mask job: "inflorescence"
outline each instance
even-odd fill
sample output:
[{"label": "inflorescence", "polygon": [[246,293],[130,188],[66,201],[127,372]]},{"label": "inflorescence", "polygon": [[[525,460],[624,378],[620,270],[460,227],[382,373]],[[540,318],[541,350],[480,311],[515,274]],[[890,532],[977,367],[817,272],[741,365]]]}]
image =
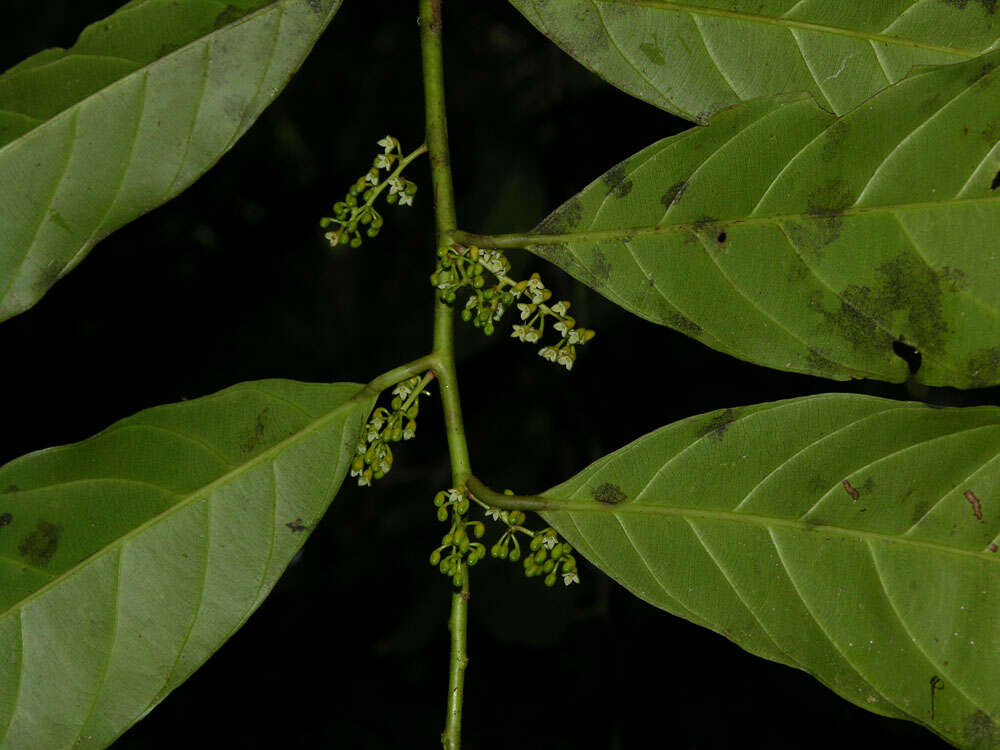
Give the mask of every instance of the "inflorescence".
[{"label": "inflorescence", "polygon": [[[507,528],[490,550],[492,557],[499,559],[508,559],[515,562],[523,559],[523,569],[527,577],[544,576],[544,584],[552,587],[561,575],[564,584],[580,583],[571,545],[560,540],[556,531],[549,526],[537,532],[524,527],[525,515],[522,511],[493,508],[467,493],[463,486],[438,492],[434,499],[438,518],[442,523],[451,520],[450,530],[443,536],[441,545],[431,553],[430,563],[438,568],[442,574],[451,577],[455,586],[462,586],[462,560],[472,567],[486,555],[485,545],[472,539],[481,539],[486,532],[483,522],[466,520],[470,505],[470,498],[483,508],[487,517],[504,524]],[[530,538],[526,552],[522,550],[517,534]]]},{"label": "inflorescence", "polygon": [[[354,249],[362,245],[362,230],[370,238],[377,236],[383,224],[383,217],[374,207],[375,200],[387,187],[390,191],[385,201],[390,204],[411,205],[418,186],[401,176],[404,169],[413,160],[427,149],[422,147],[404,157],[398,139],[388,135],[376,143],[384,150],[373,159],[373,166],[350,187],[343,200],[334,204],[332,217],[321,217],[320,227],[331,230],[324,235],[332,247],[348,245]],[[388,174],[384,178],[380,170],[385,170]]]},{"label": "inflorescence", "polygon": [[397,384],[393,390],[389,409],[377,407],[364,427],[351,467],[351,477],[358,476],[358,486],[370,486],[373,480],[381,479],[389,472],[393,463],[393,452],[388,443],[409,440],[415,436],[420,395],[431,395],[424,388],[434,375],[429,373],[423,377],[416,376]]},{"label": "inflorescence", "polygon": [[[538,343],[545,331],[547,319],[552,321],[552,327],[561,337],[557,344],[540,347],[538,354],[545,359],[571,369],[576,359],[576,347],[584,345],[594,337],[594,330],[576,327],[576,321],[568,313],[570,302],[564,301],[548,304],[553,294],[544,285],[536,272],[528,280],[518,281],[509,278],[510,263],[501,251],[453,245],[438,250],[438,264],[429,281],[438,289],[439,300],[449,304],[454,303],[462,289],[469,289],[471,293],[461,314],[462,319],[483,330],[486,335],[493,335],[497,323],[509,308],[516,304],[522,322],[513,326],[512,337],[527,343]],[[494,277],[494,283],[487,283],[486,271]]]}]

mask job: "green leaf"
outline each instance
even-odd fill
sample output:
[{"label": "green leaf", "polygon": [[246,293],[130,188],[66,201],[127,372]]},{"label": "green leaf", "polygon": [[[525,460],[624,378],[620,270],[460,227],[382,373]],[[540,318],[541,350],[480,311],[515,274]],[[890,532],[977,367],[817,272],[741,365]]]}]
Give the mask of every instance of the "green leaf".
[{"label": "green leaf", "polygon": [[[568,502],[566,509],[542,514],[587,558],[643,600],[726,636],[751,653],[807,671],[841,696],[872,712],[919,722],[960,747],[1000,748],[1000,630],[996,616],[1000,605],[1000,408],[946,409],[838,393],[703,414],[660,429],[603,458],[543,496]],[[931,680],[936,677],[940,688],[932,693]]]},{"label": "green leaf", "polygon": [[344,478],[376,394],[357,384],[313,384],[271,380],[240,384],[209,397],[146,410],[81,443],[32,453],[0,468],[0,724],[0,748],[105,747],[193,673],[258,607],[324,512]]},{"label": "green leaf", "polygon": [[802,95],[748,103],[719,113],[710,124],[655,143],[606,173],[558,209],[526,237],[514,237],[515,242],[552,261],[621,306],[649,320],[675,328],[722,352],[770,367],[840,379],[867,377],[900,382],[908,379],[908,366],[892,351],[895,341],[917,347],[923,362],[914,377],[924,384],[980,387],[1000,383],[1000,275],[997,271],[1000,224],[1000,71],[1000,51],[968,63],[923,71],[889,88],[850,113],[835,119]]},{"label": "green leaf", "polygon": [[287,83],[340,5],[340,0],[233,0],[226,4],[212,0],[133,0],[114,14],[86,28],[71,50],[51,49],[35,55],[0,76],[0,321],[30,308],[61,277],[78,264],[101,238],[182,192],[229,150]]},{"label": "green leaf", "polygon": [[659,0],[510,0],[530,22],[583,65],[626,92],[684,118],[705,122],[717,110],[745,100],[807,90],[827,110],[840,115],[888,85],[905,77],[914,66],[949,64],[978,56],[1000,41],[995,0],[880,0],[876,2],[845,2],[841,0],[690,0],[682,3]]}]

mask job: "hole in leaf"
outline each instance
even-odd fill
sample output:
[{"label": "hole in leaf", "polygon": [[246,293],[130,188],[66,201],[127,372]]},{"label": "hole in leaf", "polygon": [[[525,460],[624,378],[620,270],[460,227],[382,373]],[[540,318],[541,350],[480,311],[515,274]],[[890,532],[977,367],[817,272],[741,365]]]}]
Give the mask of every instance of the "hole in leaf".
[{"label": "hole in leaf", "polygon": [[721,232],[717,237],[717,242],[721,244],[726,242],[727,238],[727,233],[725,232]]},{"label": "hole in leaf", "polygon": [[915,374],[920,368],[922,361],[922,356],[916,348],[906,343],[901,339],[893,342],[892,346],[893,352],[907,363],[911,375]]},{"label": "hole in leaf", "polygon": [[996,190],[1000,185],[1000,171],[998,171],[992,181],[990,188],[992,190]]}]

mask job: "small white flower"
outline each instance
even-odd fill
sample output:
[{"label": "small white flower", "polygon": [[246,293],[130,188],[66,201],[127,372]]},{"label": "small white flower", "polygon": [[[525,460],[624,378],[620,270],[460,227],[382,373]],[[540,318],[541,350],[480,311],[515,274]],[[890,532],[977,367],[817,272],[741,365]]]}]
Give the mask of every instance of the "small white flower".
[{"label": "small white flower", "polygon": [[511,337],[519,340],[523,342],[527,340],[526,338],[532,329],[528,326],[524,325],[514,325]]},{"label": "small white flower", "polygon": [[462,500],[463,496],[462,492],[451,487],[448,491],[448,500],[451,502],[458,502]]},{"label": "small white flower", "polygon": [[372,428],[379,430],[383,426],[384,422],[382,415],[377,413],[372,416],[369,423]]},{"label": "small white flower", "polygon": [[388,462],[382,461],[379,466],[380,469],[383,474],[388,473],[390,469],[390,465]]},{"label": "small white flower", "polygon": [[486,516],[498,522],[501,518],[501,510],[496,508],[491,508],[486,511]]},{"label": "small white flower", "polygon": [[373,185],[377,185],[379,181],[377,174],[373,174],[371,171],[366,174],[365,178],[365,182]]},{"label": "small white flower", "polygon": [[390,157],[384,154],[380,154],[376,156],[374,164],[375,167],[381,169],[389,169],[392,165],[392,161]]},{"label": "small white flower", "polygon": [[402,435],[404,440],[412,439],[415,435],[415,430],[411,422],[405,427]]},{"label": "small white flower", "polygon": [[540,278],[533,276],[528,279],[526,283],[528,289],[535,290],[543,290],[544,286],[540,279]]},{"label": "small white flower", "polygon": [[537,305],[544,301],[544,291],[536,289],[529,289],[527,292],[532,302]]},{"label": "small white flower", "polygon": [[555,314],[559,316],[566,316],[568,309],[568,302],[564,301],[561,301],[551,307],[551,311]]},{"label": "small white flower", "polygon": [[563,321],[559,321],[552,327],[557,331],[563,335],[563,336],[567,336],[570,330],[571,330],[567,323]]},{"label": "small white flower", "polygon": [[393,176],[388,180],[388,184],[390,188],[390,195],[402,192],[404,187],[402,180],[399,176]]},{"label": "small white flower", "polygon": [[547,360],[555,363],[557,356],[556,350],[551,347],[546,346],[539,350],[538,354]]},{"label": "small white flower", "polygon": [[472,309],[477,305],[478,301],[478,296],[471,296],[467,301],[466,306],[465,304],[466,309]]},{"label": "small white flower", "polygon": [[357,470],[352,468],[350,475],[352,477],[359,476],[362,472],[362,470],[358,469]]},{"label": "small white flower", "polygon": [[358,486],[370,486],[371,484],[370,478],[363,473],[358,480]]},{"label": "small white flower", "polygon": [[394,149],[396,145],[396,140],[390,135],[388,135],[380,140],[376,144],[383,148],[385,153],[388,154]]},{"label": "small white flower", "polygon": [[557,544],[557,540],[555,536],[548,535],[548,536],[543,537],[542,543],[546,549],[551,551],[555,546]]},{"label": "small white flower", "polygon": [[579,579],[575,571],[574,572],[564,573],[562,574],[564,585],[568,586],[574,583],[579,583]]},{"label": "small white flower", "polygon": [[413,205],[413,196],[405,193],[399,193],[399,206]]},{"label": "small white flower", "polygon": [[371,427],[367,433],[366,438],[367,442],[374,442],[379,434],[379,430]]},{"label": "small white flower", "polygon": [[577,330],[570,330],[568,333],[568,344],[573,345],[579,343],[583,344],[582,338]]},{"label": "small white flower", "polygon": [[521,314],[520,316],[521,320],[526,320],[533,314],[536,309],[534,305],[530,305],[521,303],[518,303],[517,306],[518,310],[520,310]]},{"label": "small white flower", "polygon": [[526,336],[524,340],[529,343],[535,343],[539,341],[540,337],[540,331],[537,329],[531,328]]},{"label": "small white flower", "polygon": [[360,441],[356,449],[356,454],[362,455],[366,453],[367,449],[365,444]]},{"label": "small white flower", "polygon": [[571,370],[575,359],[574,354],[565,349],[559,351],[557,358],[557,363],[565,366],[567,370]]},{"label": "small white flower", "polygon": [[392,395],[397,396],[404,400],[408,398],[412,391],[411,387],[405,383],[400,383],[392,390]]}]

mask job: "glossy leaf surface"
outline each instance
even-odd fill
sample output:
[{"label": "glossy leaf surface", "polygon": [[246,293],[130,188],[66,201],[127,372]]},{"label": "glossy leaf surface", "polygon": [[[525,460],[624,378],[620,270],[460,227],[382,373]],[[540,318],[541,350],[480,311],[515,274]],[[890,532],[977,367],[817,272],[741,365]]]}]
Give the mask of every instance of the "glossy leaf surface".
[{"label": "glossy leaf surface", "polygon": [[1000,51],[968,63],[925,71],[889,88],[839,119],[821,110],[806,96],[760,100],[719,112],[710,124],[655,143],[606,173],[542,222],[526,245],[625,308],[652,321],[671,326],[723,352],[770,367],[840,379],[863,377],[903,382],[910,371],[892,347],[902,342],[917,349],[922,361],[914,377],[921,383],[969,388],[1000,384],[1000,96]]},{"label": "glossy leaf surface", "polygon": [[841,393],[719,411],[664,427],[603,458],[543,496],[569,502],[568,510],[543,514],[587,558],[643,600],[720,633],[756,655],[805,670],[846,699],[876,713],[918,721],[960,747],[1000,748],[1000,619],[1000,538],[1000,408],[943,409]]},{"label": "glossy leaf surface", "polygon": [[105,747],[179,685],[237,630],[264,599],[326,509],[345,476],[375,396],[357,384],[312,384],[272,380],[241,384],[205,398],[150,409],[119,422],[88,441],[29,454],[0,468],[0,685],[0,749]]},{"label": "glossy leaf surface", "polygon": [[242,0],[227,3],[199,0],[133,0],[113,15],[86,28],[72,49],[50,49],[31,57],[0,76],[0,321],[31,307],[103,237],[182,192],[230,149],[287,83],[338,8],[341,0]]},{"label": "glossy leaf surface", "polygon": [[875,2],[845,2],[838,0],[689,0],[680,3],[657,0],[510,0],[530,21],[583,65],[626,92],[680,116],[705,122],[713,112],[740,101],[806,90],[828,111],[842,114],[887,85],[905,77],[915,65],[940,65],[963,61],[987,51],[1000,40],[1000,20],[995,2],[956,0],[879,0]]}]

